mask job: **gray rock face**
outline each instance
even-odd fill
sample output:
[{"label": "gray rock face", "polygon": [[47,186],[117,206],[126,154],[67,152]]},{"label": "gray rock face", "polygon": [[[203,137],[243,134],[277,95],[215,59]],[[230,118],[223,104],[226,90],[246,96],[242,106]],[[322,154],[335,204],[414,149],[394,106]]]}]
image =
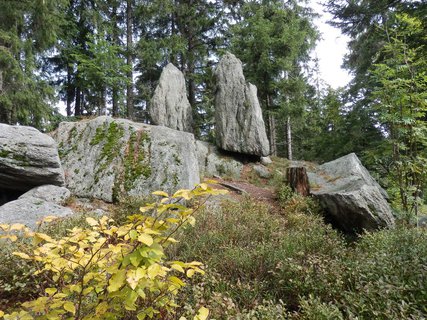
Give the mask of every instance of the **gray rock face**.
[{"label": "gray rock face", "polygon": [[242,63],[232,53],[227,53],[221,59],[215,72],[217,80],[217,90],[215,98],[215,127],[218,146],[225,150],[253,155],[266,156],[269,154],[269,143],[266,133],[260,105],[257,96],[257,90],[255,86],[246,82],[243,74]]},{"label": "gray rock face", "polygon": [[78,197],[90,197],[110,202],[126,195],[146,195],[156,190],[162,190],[171,192],[181,188],[192,188],[196,184],[200,182],[195,140],[193,134],[175,130],[161,126],[152,126],[121,119],[114,119],[104,116],[90,120],[71,123],[67,122],[61,123],[54,136],[57,142],[65,175],[66,186]]},{"label": "gray rock face", "polygon": [[69,208],[63,207],[51,202],[46,201],[42,199],[34,197],[26,197],[24,198],[9,202],[0,207],[0,223],[12,224],[13,223],[20,223],[25,225],[32,229],[37,228],[37,222],[41,220],[43,217],[50,216],[64,217],[73,214],[73,211]]},{"label": "gray rock face", "polygon": [[243,169],[243,164],[235,159],[220,154],[220,153],[216,147],[206,142],[196,141],[198,162],[199,161],[200,175],[206,177],[220,176],[222,177],[226,176],[237,179],[240,178],[241,173]]},{"label": "gray rock face", "polygon": [[191,106],[187,98],[186,88],[184,76],[181,71],[172,64],[170,62],[163,70],[157,87],[149,105],[149,111],[153,124],[165,126],[176,130],[192,132],[192,111]]},{"label": "gray rock face", "polygon": [[269,172],[268,168],[267,168],[263,165],[255,165],[254,164],[253,169],[257,174],[260,178],[262,178],[267,179],[271,177],[271,173]]},{"label": "gray rock face", "polygon": [[316,168],[307,168],[311,194],[318,198],[330,217],[337,226],[343,230],[349,232],[359,232],[363,230],[375,230],[381,228],[394,226],[394,218],[389,205],[384,195],[385,192],[372,177],[354,153],[348,155],[322,165]]},{"label": "gray rock face", "polygon": [[26,191],[36,186],[47,184],[51,184],[60,186],[64,184],[64,175],[59,158],[55,141],[47,135],[40,132],[35,128],[23,126],[12,126],[4,124],[0,124],[0,189],[4,189]]},{"label": "gray rock face", "polygon": [[270,157],[261,157],[260,161],[262,165],[267,166],[273,163],[272,162],[272,161]]},{"label": "gray rock face", "polygon": [[22,199],[30,197],[37,198],[41,199],[48,202],[52,202],[60,205],[64,203],[71,196],[71,192],[66,188],[53,185],[45,185],[34,188],[20,196],[18,199]]}]

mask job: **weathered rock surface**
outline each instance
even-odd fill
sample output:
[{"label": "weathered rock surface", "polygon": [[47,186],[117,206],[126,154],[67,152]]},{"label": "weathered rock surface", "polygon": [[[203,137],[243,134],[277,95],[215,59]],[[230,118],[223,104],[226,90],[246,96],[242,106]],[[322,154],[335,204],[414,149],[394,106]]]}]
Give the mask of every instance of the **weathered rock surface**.
[{"label": "weathered rock surface", "polygon": [[240,176],[243,169],[243,164],[240,162],[228,156],[222,155],[217,148],[213,145],[206,142],[196,141],[198,162],[199,162],[200,175],[206,177],[220,176],[223,177],[225,176],[238,179]]},{"label": "weathered rock surface", "polygon": [[267,156],[269,153],[269,142],[266,133],[260,105],[257,96],[257,88],[252,84],[246,82],[243,74],[242,63],[232,53],[227,53],[221,59],[215,72],[217,80],[217,89],[215,99],[215,126],[217,141],[217,145],[224,150],[259,156]]},{"label": "weathered rock surface", "polygon": [[163,70],[157,87],[149,105],[149,111],[153,124],[165,126],[177,130],[192,132],[192,111],[191,106],[188,100],[184,76],[182,72],[171,63],[169,63]]},{"label": "weathered rock surface", "polygon": [[90,197],[110,202],[126,195],[146,195],[156,190],[174,191],[181,188],[192,188],[196,184],[200,182],[195,140],[193,134],[175,130],[161,126],[152,126],[127,120],[103,116],[90,120],[78,122],[62,122],[54,134],[58,147],[65,173],[66,186],[78,197]]},{"label": "weathered rock surface", "polygon": [[272,162],[272,161],[270,157],[261,157],[260,161],[262,165],[267,166],[273,163]]},{"label": "weathered rock surface", "polygon": [[34,188],[20,196],[18,199],[22,199],[30,197],[37,198],[41,199],[48,202],[52,202],[59,205],[63,204],[66,200],[70,198],[71,194],[70,190],[66,188],[53,185],[45,185]]},{"label": "weathered rock surface", "polygon": [[12,126],[4,124],[0,124],[0,189],[12,190],[27,191],[36,186],[47,184],[59,185],[60,186],[64,184],[64,175],[59,158],[55,141],[47,135],[40,132],[35,128],[23,126]]},{"label": "weathered rock surface", "polygon": [[64,217],[73,214],[73,211],[69,208],[63,207],[51,202],[35,197],[27,197],[9,202],[0,207],[0,223],[12,224],[13,223],[21,223],[33,229],[37,228],[37,222],[41,220],[43,217],[50,216]]},{"label": "weathered rock surface", "polygon": [[262,178],[267,179],[271,177],[271,174],[269,170],[263,165],[255,165],[254,164],[253,169],[257,174],[260,178]]},{"label": "weathered rock surface", "polygon": [[394,226],[394,217],[385,196],[386,193],[372,177],[354,153],[353,153],[322,165],[314,169],[314,171],[312,166],[307,168],[311,194],[318,198],[332,221],[341,229],[348,232],[359,232],[363,230],[375,230],[381,228]]}]

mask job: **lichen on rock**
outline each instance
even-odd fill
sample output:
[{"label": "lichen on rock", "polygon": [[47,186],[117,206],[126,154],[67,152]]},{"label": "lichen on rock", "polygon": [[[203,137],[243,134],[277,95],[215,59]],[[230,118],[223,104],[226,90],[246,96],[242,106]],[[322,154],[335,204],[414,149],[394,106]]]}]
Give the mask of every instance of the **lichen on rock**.
[{"label": "lichen on rock", "polygon": [[76,196],[100,199],[109,202],[131,195],[139,196],[148,194],[159,189],[172,191],[177,188],[191,188],[200,181],[196,152],[195,140],[192,134],[175,130],[161,126],[152,126],[127,120],[103,116],[94,119],[77,122],[67,122],[61,123],[54,136],[61,148],[62,159],[66,180],[66,185]]},{"label": "lichen on rock", "polygon": [[218,147],[224,150],[251,155],[266,156],[269,154],[269,142],[267,137],[261,109],[257,96],[257,89],[253,84],[247,83],[243,74],[242,62],[230,53],[226,53],[221,59],[215,72],[217,80],[217,86],[215,98],[215,129]]}]

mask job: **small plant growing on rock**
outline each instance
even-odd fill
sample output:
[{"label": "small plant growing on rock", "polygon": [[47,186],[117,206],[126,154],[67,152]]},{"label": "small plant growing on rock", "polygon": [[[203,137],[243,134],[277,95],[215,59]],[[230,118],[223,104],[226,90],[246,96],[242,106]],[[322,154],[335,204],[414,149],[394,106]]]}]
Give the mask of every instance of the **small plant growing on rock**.
[{"label": "small plant growing on rock", "polygon": [[[172,237],[178,230],[186,225],[195,223],[194,213],[200,208],[201,203],[190,209],[182,204],[182,200],[197,200],[202,197],[225,193],[221,190],[215,190],[205,184],[201,184],[192,190],[180,190],[171,196],[161,191],[153,192],[162,199],[140,208],[141,214],[132,215],[124,225],[116,225],[110,217],[103,217],[98,220],[87,218],[90,228],[72,228],[66,236],[55,239],[43,233],[32,231],[20,224],[8,225],[0,224],[1,238],[14,242],[18,239],[17,232],[32,240],[32,245],[23,247],[13,254],[34,264],[36,270],[34,274],[39,279],[41,291],[38,298],[24,303],[20,309],[7,314],[0,311],[0,318],[9,319],[154,319],[168,319],[172,317],[177,306],[175,298],[180,289],[185,286],[184,277],[192,278],[195,273],[204,274],[201,262],[166,261],[165,249],[168,245],[177,241]],[[194,319],[203,320],[208,317],[208,309],[201,307]],[[45,221],[51,221],[53,217],[47,217]]]}]

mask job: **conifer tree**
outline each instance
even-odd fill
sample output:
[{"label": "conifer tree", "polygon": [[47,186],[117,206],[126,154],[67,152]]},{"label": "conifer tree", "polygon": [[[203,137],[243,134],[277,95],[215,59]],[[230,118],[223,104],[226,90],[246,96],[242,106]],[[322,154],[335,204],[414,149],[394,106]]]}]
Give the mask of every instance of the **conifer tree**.
[{"label": "conifer tree", "polygon": [[0,122],[12,124],[23,124],[43,128],[48,124],[54,113],[52,106],[52,100],[54,96],[54,91],[48,84],[46,75],[41,70],[42,56],[55,45],[63,20],[63,14],[66,0],[55,1],[51,0],[39,1],[22,0],[24,1],[0,1]]}]

